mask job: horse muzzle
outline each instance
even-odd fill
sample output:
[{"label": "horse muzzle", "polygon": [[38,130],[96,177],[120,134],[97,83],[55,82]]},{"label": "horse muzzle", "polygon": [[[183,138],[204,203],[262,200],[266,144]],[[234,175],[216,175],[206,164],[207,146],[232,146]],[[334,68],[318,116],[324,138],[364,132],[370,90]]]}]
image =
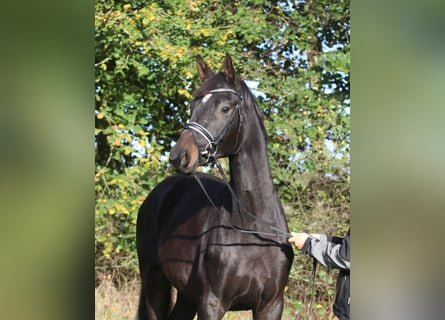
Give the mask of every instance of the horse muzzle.
[{"label": "horse muzzle", "polygon": [[200,153],[194,137],[190,130],[184,130],[181,134],[176,144],[171,150],[169,160],[170,163],[173,167],[176,172],[184,174],[190,174],[194,173],[199,165]]}]

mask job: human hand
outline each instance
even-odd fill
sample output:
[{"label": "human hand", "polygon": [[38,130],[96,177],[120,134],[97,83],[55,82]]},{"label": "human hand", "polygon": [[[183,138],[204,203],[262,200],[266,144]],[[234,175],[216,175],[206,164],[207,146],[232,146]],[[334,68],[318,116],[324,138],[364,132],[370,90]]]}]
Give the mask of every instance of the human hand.
[{"label": "human hand", "polygon": [[300,250],[302,249],[304,244],[306,240],[309,236],[307,233],[299,233],[291,232],[292,236],[288,240],[289,243],[294,243],[295,246]]}]

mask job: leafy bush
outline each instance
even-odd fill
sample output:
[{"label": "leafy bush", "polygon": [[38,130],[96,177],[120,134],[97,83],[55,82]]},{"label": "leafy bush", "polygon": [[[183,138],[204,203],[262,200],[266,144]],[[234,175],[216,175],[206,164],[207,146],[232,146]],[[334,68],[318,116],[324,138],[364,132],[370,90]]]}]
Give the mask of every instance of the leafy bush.
[{"label": "leafy bush", "polygon": [[[171,172],[167,161],[168,153],[189,115],[189,102],[199,83],[194,62],[199,53],[214,70],[219,70],[226,51],[232,54],[235,67],[243,79],[258,83],[258,102],[263,113],[269,141],[269,153],[273,179],[288,216],[290,228],[295,231],[321,232],[342,235],[346,230],[349,217],[349,144],[350,140],[349,79],[349,0],[284,2],[280,1],[146,1],[140,0],[124,3],[118,1],[96,0],[95,32],[96,56],[95,66],[96,78],[95,132],[96,168],[95,176],[96,220],[96,266],[98,273],[119,272],[124,276],[132,277],[137,271],[135,240],[135,225],[138,208],[151,189]],[[287,295],[290,301],[302,300],[311,268],[311,262],[308,258],[297,255],[291,274]],[[317,294],[325,301],[332,301],[335,272],[319,270],[316,281]]]}]

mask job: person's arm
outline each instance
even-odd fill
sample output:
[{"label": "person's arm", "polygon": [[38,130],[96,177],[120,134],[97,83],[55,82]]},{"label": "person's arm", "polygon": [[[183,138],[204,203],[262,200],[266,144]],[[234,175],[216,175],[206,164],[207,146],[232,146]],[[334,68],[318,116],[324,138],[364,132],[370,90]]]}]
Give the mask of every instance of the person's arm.
[{"label": "person's arm", "polygon": [[331,268],[337,268],[349,270],[350,268],[350,258],[349,254],[350,246],[350,241],[349,230],[345,238],[331,237],[322,234],[310,235],[303,233],[292,233],[293,237],[289,238],[289,242],[293,242],[302,252],[314,258],[326,267]]}]

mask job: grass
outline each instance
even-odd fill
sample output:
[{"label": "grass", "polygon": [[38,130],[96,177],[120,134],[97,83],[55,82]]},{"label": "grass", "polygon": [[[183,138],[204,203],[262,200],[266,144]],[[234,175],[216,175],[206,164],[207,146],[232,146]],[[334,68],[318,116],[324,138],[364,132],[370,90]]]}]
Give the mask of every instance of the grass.
[{"label": "grass", "polygon": [[[116,284],[116,279],[109,275],[102,277],[95,289],[95,320],[135,320],[136,316],[139,298],[139,279],[135,279],[128,281],[124,280]],[[311,319],[326,320],[334,319],[332,314],[330,306],[325,303],[321,304],[314,302],[311,313]],[[295,320],[295,306],[300,304],[286,299],[285,309],[282,316],[282,320]],[[222,319],[227,320],[251,320],[252,316],[250,311],[242,311],[240,312],[230,312]],[[304,310],[298,319],[306,319],[307,315]]]},{"label": "grass", "polygon": [[[134,320],[136,316],[139,298],[139,282],[135,280],[121,285],[121,289],[118,289],[111,279],[105,279],[95,288],[95,320],[125,320],[129,319]],[[250,311],[244,311],[242,312],[229,312],[224,318],[224,320],[243,320],[252,319]]]},{"label": "grass", "polygon": [[119,285],[119,290],[110,277],[105,277],[95,289],[95,320],[125,320],[130,319],[134,320],[136,316],[139,298],[139,283],[136,279]]}]

